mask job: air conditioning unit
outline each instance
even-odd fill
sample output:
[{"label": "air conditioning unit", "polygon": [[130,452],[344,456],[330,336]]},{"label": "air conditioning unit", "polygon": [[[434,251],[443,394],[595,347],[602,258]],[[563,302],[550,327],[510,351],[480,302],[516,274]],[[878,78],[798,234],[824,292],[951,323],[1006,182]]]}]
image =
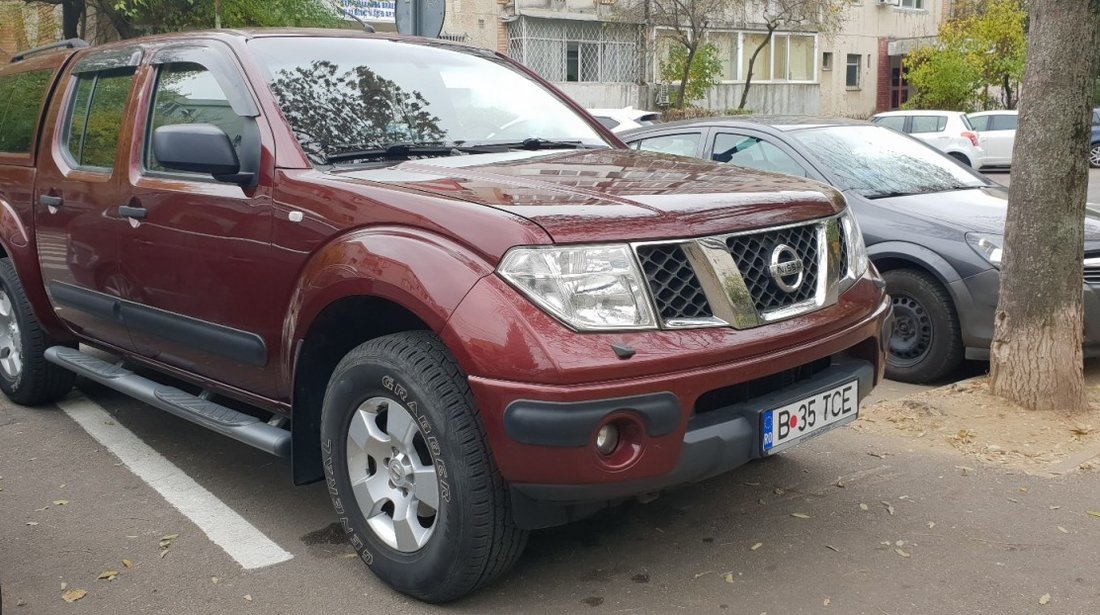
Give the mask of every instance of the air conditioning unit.
[{"label": "air conditioning unit", "polygon": [[900,0],[876,0],[877,5],[881,7],[882,6],[900,6]]}]

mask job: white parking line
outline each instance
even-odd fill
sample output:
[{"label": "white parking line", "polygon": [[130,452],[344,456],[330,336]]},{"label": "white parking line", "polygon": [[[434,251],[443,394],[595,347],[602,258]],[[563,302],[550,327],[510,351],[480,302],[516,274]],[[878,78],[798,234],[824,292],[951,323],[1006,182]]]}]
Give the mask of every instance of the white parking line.
[{"label": "white parking line", "polygon": [[216,544],[245,569],[255,569],[290,560],[293,556],[267,537],[249,522],[120,424],[100,406],[82,395],[74,394],[56,404],[97,441],[113,453],[136,475],[152,487],[170,504],[193,522]]}]

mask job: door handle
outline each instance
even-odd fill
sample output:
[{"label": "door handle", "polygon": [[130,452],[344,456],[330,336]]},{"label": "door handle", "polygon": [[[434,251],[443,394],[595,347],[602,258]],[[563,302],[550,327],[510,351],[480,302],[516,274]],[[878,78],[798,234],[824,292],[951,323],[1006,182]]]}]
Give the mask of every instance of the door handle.
[{"label": "door handle", "polygon": [[40,204],[52,209],[56,209],[62,206],[64,201],[62,197],[58,196],[41,195],[39,199]]},{"label": "door handle", "polygon": [[147,215],[147,209],[143,207],[134,207],[126,205],[122,206],[119,206],[118,210],[119,216],[134,219],[144,219]]}]

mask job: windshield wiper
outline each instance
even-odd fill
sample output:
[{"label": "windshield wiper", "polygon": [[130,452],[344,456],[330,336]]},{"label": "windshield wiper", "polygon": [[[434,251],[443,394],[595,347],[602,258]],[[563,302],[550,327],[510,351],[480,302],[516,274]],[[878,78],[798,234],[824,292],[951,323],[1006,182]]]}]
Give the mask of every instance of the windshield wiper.
[{"label": "windshield wiper", "polygon": [[475,148],[447,145],[420,145],[401,143],[394,143],[384,147],[344,151],[329,155],[325,159],[325,164],[333,164],[339,162],[366,160],[409,160],[414,158],[454,156],[477,152]]},{"label": "windshield wiper", "polygon": [[534,150],[553,149],[586,149],[593,146],[587,145],[579,140],[553,140],[535,137],[530,137],[519,141],[472,143],[465,141],[455,142],[461,144],[468,148],[480,151],[504,151],[518,149]]}]

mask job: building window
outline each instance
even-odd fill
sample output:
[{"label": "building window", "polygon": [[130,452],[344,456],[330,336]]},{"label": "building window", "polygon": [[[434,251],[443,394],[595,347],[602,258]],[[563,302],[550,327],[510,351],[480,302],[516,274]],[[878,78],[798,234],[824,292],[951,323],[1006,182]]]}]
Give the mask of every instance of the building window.
[{"label": "building window", "polygon": [[900,0],[900,6],[904,8],[917,9],[923,9],[924,0]]},{"label": "building window", "polygon": [[[812,81],[816,78],[815,53],[815,35],[774,34],[757,56],[752,69],[752,81]],[[741,51],[741,80],[747,80],[750,61],[757,48],[764,42],[766,34],[744,33]]]},{"label": "building window", "polygon": [[850,89],[860,89],[861,64],[861,56],[858,54],[847,54],[846,75],[846,87]]},{"label": "building window", "polygon": [[822,55],[822,61],[821,66],[822,70],[832,70],[833,58],[833,52],[824,52]]},{"label": "building window", "polygon": [[547,80],[558,82],[637,82],[639,78],[639,44],[641,36],[640,26],[632,24],[532,18],[524,15],[508,26],[509,40],[509,55]]},{"label": "building window", "polygon": [[717,49],[718,59],[721,64],[721,70],[719,76],[720,81],[733,81],[737,79],[737,73],[739,57],[739,36],[737,32],[708,32],[707,37],[707,42],[714,45]]}]

